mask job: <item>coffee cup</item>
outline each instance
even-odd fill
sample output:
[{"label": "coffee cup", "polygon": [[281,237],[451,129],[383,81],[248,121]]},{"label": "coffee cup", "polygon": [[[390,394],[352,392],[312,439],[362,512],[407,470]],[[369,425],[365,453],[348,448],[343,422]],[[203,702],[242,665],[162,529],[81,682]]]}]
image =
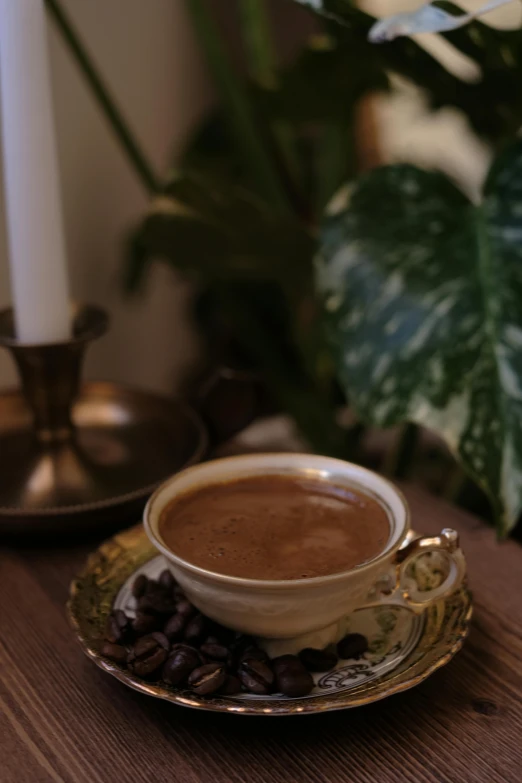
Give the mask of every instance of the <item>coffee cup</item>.
[{"label": "coffee cup", "polygon": [[[336,459],[308,454],[278,453],[245,455],[220,459],[188,468],[169,479],[152,496],[144,512],[144,526],[150,541],[165,558],[171,571],[191,602],[206,616],[236,631],[267,639],[288,641],[285,649],[295,649],[313,639],[324,646],[342,634],[346,618],[357,609],[382,604],[401,606],[418,613],[457,589],[465,576],[466,568],[457,533],[447,528],[434,537],[413,537],[410,525],[410,512],[404,496],[392,483],[370,470]],[[165,545],[160,532],[160,518],[165,508],[179,497],[214,484],[267,475],[293,476],[324,481],[362,493],[376,500],[388,515],[390,530],[388,541],[377,555],[368,561],[342,572],[304,579],[272,580],[242,578],[206,570],[182,558]],[[447,563],[442,585],[421,592],[409,575],[411,564],[422,555],[435,552],[442,554]]]}]

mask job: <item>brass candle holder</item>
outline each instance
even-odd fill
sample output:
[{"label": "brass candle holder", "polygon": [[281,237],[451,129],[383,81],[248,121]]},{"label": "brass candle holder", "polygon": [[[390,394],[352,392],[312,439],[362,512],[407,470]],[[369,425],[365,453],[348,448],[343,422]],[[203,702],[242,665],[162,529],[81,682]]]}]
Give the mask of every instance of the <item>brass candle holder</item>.
[{"label": "brass candle holder", "polygon": [[21,380],[21,391],[7,391],[0,394],[0,532],[19,534],[34,533],[81,532],[102,526],[112,527],[136,521],[148,496],[160,482],[176,471],[201,459],[207,448],[206,431],[198,415],[186,406],[171,400],[111,383],[81,383],[83,359],[88,344],[105,333],[108,323],[107,314],[98,307],[83,305],[72,308],[72,338],[62,343],[38,345],[21,344],[15,337],[12,310],[0,311],[0,344],[12,354]]}]

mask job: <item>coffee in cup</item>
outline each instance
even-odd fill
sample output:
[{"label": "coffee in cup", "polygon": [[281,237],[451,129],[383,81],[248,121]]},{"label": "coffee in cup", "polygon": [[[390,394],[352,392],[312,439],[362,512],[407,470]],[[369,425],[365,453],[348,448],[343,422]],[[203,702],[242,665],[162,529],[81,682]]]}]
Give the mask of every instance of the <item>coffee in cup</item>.
[{"label": "coffee in cup", "polygon": [[377,500],[355,489],[319,479],[288,475],[269,474],[235,479],[192,490],[170,502],[161,515],[158,532],[166,546],[181,558],[201,568],[229,576],[265,580],[292,580],[319,577],[342,572],[369,561],[381,553],[386,546],[391,530],[387,513]]}]

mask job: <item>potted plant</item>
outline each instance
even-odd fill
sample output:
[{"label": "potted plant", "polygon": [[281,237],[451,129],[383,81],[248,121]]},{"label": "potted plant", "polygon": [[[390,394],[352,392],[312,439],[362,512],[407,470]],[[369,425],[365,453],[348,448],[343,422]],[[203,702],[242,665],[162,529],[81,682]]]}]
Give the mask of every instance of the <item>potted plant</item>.
[{"label": "potted plant", "polygon": [[[495,30],[476,18],[460,21],[440,34],[481,67],[482,79],[474,83],[460,81],[407,35],[419,28],[394,25],[403,35],[378,46],[370,33],[377,21],[348,0],[300,0],[316,17],[316,32],[292,63],[281,66],[276,56],[264,0],[236,0],[248,65],[246,77],[233,68],[211,10],[205,0],[186,0],[222,100],[192,138],[181,165],[160,181],[152,175],[106,91],[56,2],[48,1],[153,199],[150,211],[133,233],[126,273],[128,287],[136,287],[157,258],[172,264],[199,284],[199,318],[208,335],[226,333],[262,374],[277,402],[293,416],[314,449],[334,455],[359,459],[362,425],[404,425],[395,460],[401,464],[415,447],[419,425],[437,432],[464,469],[490,498],[501,533],[514,526],[522,506],[522,447],[519,435],[522,392],[522,328],[519,260],[522,256],[522,147],[515,137],[522,123],[521,77],[522,39],[519,30]],[[490,145],[495,157],[479,204],[472,203],[445,175],[406,164],[382,167],[361,174],[355,139],[360,102],[377,91],[394,89],[390,74],[403,75],[423,89],[433,111],[446,106],[458,107],[476,133]],[[338,408],[345,401],[357,413],[357,420],[349,429],[338,425]],[[450,3],[437,3],[438,19],[460,17],[461,9]]]}]

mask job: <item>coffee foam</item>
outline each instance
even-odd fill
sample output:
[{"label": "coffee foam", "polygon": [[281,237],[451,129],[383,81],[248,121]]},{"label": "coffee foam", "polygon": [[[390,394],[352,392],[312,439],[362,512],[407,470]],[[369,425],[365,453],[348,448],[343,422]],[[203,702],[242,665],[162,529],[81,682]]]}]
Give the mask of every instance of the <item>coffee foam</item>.
[{"label": "coffee foam", "polygon": [[310,480],[289,476],[259,476],[200,488],[176,499],[163,511],[160,523],[160,533],[166,545],[180,557],[207,570],[245,578],[278,580],[309,578],[347,570],[374,557],[384,549],[389,538],[390,528],[387,514],[376,500],[350,488],[331,485],[327,481]]}]

